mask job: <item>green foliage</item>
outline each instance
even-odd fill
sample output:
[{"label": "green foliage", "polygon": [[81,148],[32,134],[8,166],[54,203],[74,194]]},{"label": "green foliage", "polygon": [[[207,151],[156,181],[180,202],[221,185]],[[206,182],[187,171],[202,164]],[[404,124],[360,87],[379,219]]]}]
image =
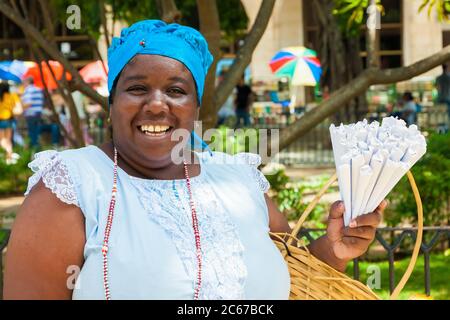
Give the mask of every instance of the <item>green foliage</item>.
[{"label": "green foliage", "polygon": [[[365,21],[364,19],[365,15],[367,9],[370,4],[370,0],[334,0],[335,6],[333,13],[337,18],[342,31],[349,36],[358,36],[360,33],[360,29]],[[384,14],[384,10],[381,4],[381,0],[376,0],[377,10],[382,14]]]},{"label": "green foliage", "polygon": [[228,0],[226,1],[217,1],[218,8],[220,20],[221,30],[225,31],[225,37],[229,40],[235,39],[245,33],[247,28],[248,22],[248,18],[242,4],[240,0]]},{"label": "green foliage", "polygon": [[[450,285],[448,279],[448,268],[450,261],[450,256],[446,256],[442,253],[430,255],[431,289],[431,298],[438,300],[444,299],[446,300],[450,299]],[[383,299],[388,299],[389,295],[389,262],[385,260],[381,262],[360,262],[360,278],[361,282],[366,284],[369,277],[374,273],[369,271],[368,267],[378,267],[380,271],[381,281],[380,289],[374,289],[374,292]],[[399,300],[413,299],[417,299],[417,295],[424,296],[424,259],[419,257],[411,275],[411,276],[399,296]],[[395,260],[395,279],[400,279],[403,275],[409,263],[409,259]],[[346,272],[351,278],[353,274],[352,264],[349,264],[347,268]]]},{"label": "green foliage", "polygon": [[[313,180],[306,180],[298,182],[292,182],[286,174],[284,169],[279,169],[275,172],[266,176],[271,186],[272,198],[277,204],[280,211],[284,213],[289,221],[297,221],[305,210],[308,204],[309,203],[304,199],[308,196],[315,195],[323,186],[329,178],[327,175],[320,176]],[[328,208],[328,204],[319,202],[313,210],[304,225],[310,228],[326,228],[326,223]],[[333,189],[329,189],[327,192],[335,191]]]},{"label": "green foliage", "polygon": [[[231,41],[246,31],[248,20],[245,10],[240,0],[228,0],[226,1],[217,1],[217,7],[219,15],[221,29],[224,33],[224,37]],[[196,0],[176,0],[175,2],[182,15],[182,19],[181,23],[199,29],[199,20]]]},{"label": "green foliage", "polygon": [[29,176],[30,176],[32,172],[28,167],[28,164],[31,160],[32,154],[30,150],[20,148],[15,151],[20,154],[20,158],[16,164],[10,165],[6,164],[5,160],[5,155],[3,150],[0,151],[0,195],[17,194],[22,194],[25,192]]},{"label": "green foliage", "polygon": [[1,230],[0,228],[0,244],[1,244],[5,241],[6,237],[6,230]]},{"label": "green foliage", "polygon": [[[106,0],[105,4],[110,5],[113,11],[113,14],[115,21],[122,20],[130,24],[143,19],[157,19],[159,18],[154,1],[124,0]],[[91,35],[93,38],[98,39],[100,35],[101,20],[100,9],[100,1],[80,0],[75,3],[80,7],[81,17],[81,29],[77,30],[74,30],[75,33]],[[56,13],[58,21],[64,26],[68,15],[66,12],[68,6],[75,4],[70,0],[51,0],[50,2]]]},{"label": "green foliage", "polygon": [[[155,1],[127,0],[105,0],[105,4],[109,5],[112,9],[115,21],[121,20],[131,24],[141,20],[150,19],[160,19]],[[248,19],[240,0],[229,0],[227,1],[217,1],[221,30],[224,31],[226,37],[234,38],[242,32],[246,30]],[[79,0],[75,3],[80,7],[81,13],[81,29],[74,31],[81,34],[88,34],[97,39],[100,35],[101,20],[100,15],[100,2],[88,0]],[[181,23],[190,26],[199,30],[199,24],[196,0],[176,0],[175,2],[182,15]],[[68,6],[74,4],[72,0],[50,0],[51,5],[55,10],[59,22],[64,25],[68,15],[66,12]]]},{"label": "green foliage", "polygon": [[234,154],[242,152],[246,152],[257,153],[257,151],[259,140],[259,135],[258,130],[251,128],[235,129],[231,129],[225,126],[220,126],[219,128],[215,129],[215,131],[211,138],[211,142],[209,144],[210,148],[214,151],[218,151],[227,153]]},{"label": "green foliage", "polygon": [[[429,137],[428,141],[427,152],[421,160],[412,168],[412,172],[419,190],[423,204],[424,220],[424,225],[449,225],[450,217],[450,132],[444,135],[433,133]],[[396,225],[402,222],[416,222],[416,203],[410,186],[406,176],[405,176],[390,194],[389,198],[392,204],[387,209],[385,213],[385,221],[390,225]]]},{"label": "green foliage", "polygon": [[[337,18],[342,31],[349,36],[359,36],[361,27],[365,21],[366,11],[370,3],[370,0],[334,0],[334,8],[333,13]],[[450,0],[422,0],[422,4],[419,8],[419,13],[426,9],[429,17],[432,15],[433,9],[436,10],[439,21],[449,22],[450,4]],[[381,3],[381,0],[376,0],[377,10],[384,16],[384,9]]]},{"label": "green foliage", "polygon": [[431,17],[431,14],[434,8],[436,10],[439,21],[443,22],[441,21],[447,22],[450,20],[448,15],[450,12],[450,0],[424,0],[419,8],[419,12],[422,12],[424,10],[428,7],[427,11],[428,17]]}]

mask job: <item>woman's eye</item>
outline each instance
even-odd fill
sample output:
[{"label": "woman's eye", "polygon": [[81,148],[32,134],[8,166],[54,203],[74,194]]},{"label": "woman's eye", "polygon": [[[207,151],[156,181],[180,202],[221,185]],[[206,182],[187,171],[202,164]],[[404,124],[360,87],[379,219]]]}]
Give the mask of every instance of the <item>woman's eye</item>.
[{"label": "woman's eye", "polygon": [[137,93],[142,92],[146,90],[145,87],[139,86],[133,86],[127,89],[128,92],[132,92]]},{"label": "woman's eye", "polygon": [[180,95],[184,95],[185,93],[185,91],[180,88],[174,87],[176,88],[169,88],[168,91],[170,93]]}]

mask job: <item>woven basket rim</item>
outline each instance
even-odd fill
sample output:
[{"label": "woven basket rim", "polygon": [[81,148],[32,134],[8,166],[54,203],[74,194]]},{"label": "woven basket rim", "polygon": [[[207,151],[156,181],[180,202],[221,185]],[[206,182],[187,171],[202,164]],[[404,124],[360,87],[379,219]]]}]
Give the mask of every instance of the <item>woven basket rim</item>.
[{"label": "woven basket rim", "polygon": [[[340,290],[354,291],[355,295],[351,293],[349,295],[356,299],[381,299],[370,288],[359,281],[353,279],[341,272],[336,270],[324,262],[313,256],[305,245],[300,246],[294,246],[292,242],[301,243],[303,242],[296,237],[304,222],[330,186],[337,180],[336,172],[316,195],[302,214],[296,224],[291,233],[268,233],[277,239],[271,239],[282,253],[284,248],[286,254],[282,254],[287,263],[290,273],[299,270],[293,270],[289,267],[289,263],[293,264],[295,260],[300,265],[305,264],[309,269],[313,268],[315,272],[333,273],[336,277],[318,276],[313,276],[313,281],[323,281],[325,284],[323,289],[333,290],[333,288]],[[403,276],[390,296],[390,299],[396,299],[411,275],[418,257],[422,240],[423,232],[423,209],[419,191],[416,184],[412,173],[408,171],[407,176],[411,186],[417,206],[417,211],[418,219],[416,240],[411,258],[408,266]],[[316,292],[314,293],[308,288],[297,287],[293,288],[291,282],[291,297],[294,291],[302,291],[306,294],[313,296],[315,294],[322,297],[325,295]],[[335,292],[328,292],[328,297],[336,297]],[[305,281],[311,281],[307,284],[312,284],[310,277]],[[345,283],[345,285],[337,285],[337,283]],[[302,258],[298,258],[301,253]],[[304,252],[298,251],[303,250]]]}]

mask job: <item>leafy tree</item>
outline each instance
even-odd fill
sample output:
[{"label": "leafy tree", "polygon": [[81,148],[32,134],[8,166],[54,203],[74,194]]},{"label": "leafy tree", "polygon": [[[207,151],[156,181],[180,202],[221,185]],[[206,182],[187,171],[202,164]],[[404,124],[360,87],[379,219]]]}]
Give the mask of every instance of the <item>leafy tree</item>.
[{"label": "leafy tree", "polygon": [[438,18],[441,21],[448,22],[450,19],[449,20],[450,8],[450,0],[423,0],[423,2],[419,8],[419,12],[421,12],[427,8],[428,6],[427,12],[429,17],[430,17],[434,9],[436,10]]},{"label": "leafy tree", "polygon": [[[419,187],[421,198],[423,203],[424,219],[424,224],[436,226],[441,225],[449,225],[450,219],[450,132],[444,135],[433,133],[429,138],[427,144],[427,152],[421,160],[412,168],[412,172]],[[405,176],[388,197],[392,203],[388,208],[385,214],[385,221],[390,225],[397,225],[402,222],[416,223],[417,215],[416,203],[408,181]]]}]

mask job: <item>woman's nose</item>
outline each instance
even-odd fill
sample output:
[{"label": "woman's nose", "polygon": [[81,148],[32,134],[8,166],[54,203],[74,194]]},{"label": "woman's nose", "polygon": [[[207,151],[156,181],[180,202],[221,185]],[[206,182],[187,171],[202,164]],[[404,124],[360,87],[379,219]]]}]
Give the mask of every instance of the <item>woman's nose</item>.
[{"label": "woman's nose", "polygon": [[147,112],[151,113],[156,114],[163,112],[167,112],[169,110],[166,99],[165,100],[165,95],[160,91],[155,90],[149,94],[146,100],[144,107],[144,111]]}]

